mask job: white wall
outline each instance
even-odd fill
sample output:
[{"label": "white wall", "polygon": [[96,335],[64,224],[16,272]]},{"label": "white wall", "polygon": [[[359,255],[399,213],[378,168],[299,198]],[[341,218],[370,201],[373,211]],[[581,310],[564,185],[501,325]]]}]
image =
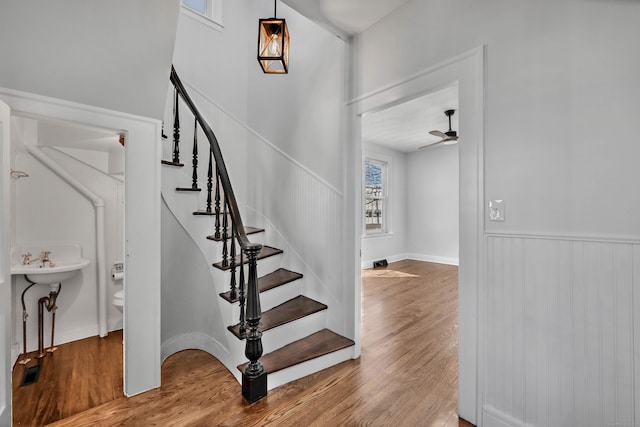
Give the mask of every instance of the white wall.
[{"label": "white wall", "polygon": [[120,0],[105,2],[87,2],[75,0],[62,0],[54,3],[40,0],[28,0],[16,2],[2,2],[0,8],[0,58],[0,86],[140,115],[162,119],[166,84],[169,74],[180,0],[139,0],[135,2]]},{"label": "white wall", "polygon": [[248,20],[248,32],[256,37],[250,37],[246,49],[250,53],[248,69],[248,125],[281,150],[336,188],[342,188],[342,132],[345,94],[343,90],[345,46],[343,42],[282,3],[278,8],[278,16],[286,19],[291,38],[289,74],[283,75],[263,74],[256,59],[257,39],[257,23],[260,18],[269,17],[273,14],[273,4],[253,1]]},{"label": "white wall", "polygon": [[406,220],[407,235],[406,250],[409,258],[421,260],[454,264],[458,264],[459,228],[459,182],[458,145],[444,145],[407,154],[406,159],[406,189],[407,193]]},{"label": "white wall", "polygon": [[388,233],[365,235],[363,230],[362,248],[362,268],[371,268],[374,260],[386,259],[391,262],[406,258],[407,248],[407,219],[408,211],[412,209],[408,195],[409,193],[406,178],[407,169],[406,154],[401,152],[374,144],[365,142],[363,146],[363,159],[372,159],[386,161],[388,170],[387,184],[389,188],[387,200],[387,229]]},{"label": "white wall", "polygon": [[[433,0],[413,1],[364,32],[358,39],[358,95],[373,93],[480,45],[486,45],[486,87],[484,163],[484,200],[503,199],[506,204],[506,222],[484,222],[485,232],[498,236],[570,236],[574,240],[602,238],[606,241],[640,241],[640,224],[635,216],[640,209],[636,183],[640,181],[640,169],[633,163],[640,155],[640,147],[633,138],[611,138],[611,129],[623,129],[628,136],[640,133],[640,122],[634,119],[638,114],[640,58],[633,54],[640,33],[635,24],[640,17],[640,3],[566,0],[562,2],[504,2],[495,0],[482,2]],[[549,349],[557,344],[556,336],[580,339],[570,322],[558,322],[554,336],[546,332],[546,321],[568,307],[557,305],[555,292],[539,292],[524,299],[546,309],[529,311],[525,322],[516,324],[514,336],[522,337],[535,328],[537,345]],[[571,381],[571,371],[553,356],[544,367],[538,368],[533,360],[523,366],[525,406],[537,405],[538,414],[553,408],[532,391]],[[476,421],[485,425],[545,425],[544,418],[516,409],[502,399],[491,399],[491,406],[482,406]],[[577,384],[563,397],[574,404],[562,407],[575,414],[588,413],[594,400],[599,402],[607,416],[593,418],[594,424],[628,419],[627,415],[614,418],[616,411],[613,401],[597,399],[599,391]],[[488,275],[487,288],[481,288],[481,315],[506,307],[516,307],[522,302],[510,291],[516,280],[507,275],[501,285],[509,292],[486,295],[496,285],[494,276]],[[504,318],[486,317],[480,319],[481,348],[509,348],[508,338],[499,334],[485,335],[504,324]],[[481,375],[480,395],[502,387],[506,396],[519,388],[518,379],[509,376]],[[545,264],[527,264],[527,289],[543,289]],[[589,336],[607,325],[604,317],[594,317],[584,328]],[[618,390],[624,389],[626,380],[605,370],[600,374]],[[508,261],[488,252],[487,267],[506,268]],[[609,274],[593,278],[595,289],[607,289]],[[634,354],[640,354],[630,334],[620,338],[619,347],[634,346]],[[562,250],[552,243],[544,248],[550,258],[559,258]],[[486,355],[481,354],[479,372],[483,375],[489,363]],[[587,351],[577,354],[573,363],[586,363]],[[452,30],[446,16],[456,17],[456,31]],[[584,292],[586,285],[576,281],[575,291]],[[380,52],[385,52],[385,66],[380,66]],[[577,264],[572,271],[581,274],[583,264]],[[547,369],[555,375],[539,375],[540,369]],[[620,298],[626,291],[621,287],[614,299]],[[623,271],[614,263],[614,272]],[[640,384],[634,377],[634,389]]]},{"label": "white wall", "polygon": [[[249,32],[247,23],[248,1],[222,0],[222,20],[223,28],[208,25],[184,12],[179,15],[173,60],[174,65],[181,79],[197,88],[211,98],[226,111],[241,120],[246,120],[247,102],[247,65],[250,58],[255,58],[255,50],[246,50],[249,40],[257,42],[257,20],[253,31]],[[171,130],[169,122],[165,126],[168,136]]]},{"label": "white wall", "polygon": [[[82,245],[83,257],[90,259],[90,265],[79,274],[65,282],[59,299],[56,320],[56,343],[63,343],[98,335],[96,231],[94,205],[26,151],[16,136],[14,150],[16,168],[27,172],[29,177],[15,181],[15,200],[14,211],[15,225],[12,246],[19,246],[74,243]],[[122,281],[112,281],[110,274],[111,267],[116,262],[124,262],[124,183],[54,149],[44,148],[44,153],[105,201],[106,268],[108,292],[107,321],[109,330],[122,329],[122,315],[110,302],[115,291],[122,288]],[[37,349],[37,300],[50,292],[46,286],[33,286],[24,297],[29,315],[27,325],[27,351]],[[14,340],[22,353],[22,311],[20,295],[28,284],[22,276],[15,276],[14,310]],[[50,337],[50,313],[45,315],[45,336]],[[21,142],[36,146],[37,140]],[[56,255],[54,250],[50,256],[55,263]],[[16,124],[25,120],[20,118],[15,118]]]}]

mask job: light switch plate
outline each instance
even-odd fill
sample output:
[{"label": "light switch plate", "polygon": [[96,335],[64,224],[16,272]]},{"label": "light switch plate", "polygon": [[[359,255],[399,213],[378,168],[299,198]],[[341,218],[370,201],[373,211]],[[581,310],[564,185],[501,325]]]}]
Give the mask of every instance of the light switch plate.
[{"label": "light switch plate", "polygon": [[505,221],[505,207],[504,200],[490,200],[489,203],[489,221]]}]

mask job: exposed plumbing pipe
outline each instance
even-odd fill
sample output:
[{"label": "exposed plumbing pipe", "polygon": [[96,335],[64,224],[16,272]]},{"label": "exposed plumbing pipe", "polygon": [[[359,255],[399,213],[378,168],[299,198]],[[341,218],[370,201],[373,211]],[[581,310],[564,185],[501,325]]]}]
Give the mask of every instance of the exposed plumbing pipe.
[{"label": "exposed plumbing pipe", "polygon": [[105,204],[104,200],[93,192],[65,170],[42,150],[38,147],[30,145],[26,145],[28,152],[75,189],[87,199],[93,203],[96,217],[96,246],[98,293],[98,316],[99,336],[104,337],[108,336],[107,319],[107,313],[108,303],[107,292],[105,230],[104,212]]},{"label": "exposed plumbing pipe", "polygon": [[52,326],[51,347],[46,352],[52,352],[56,349],[53,344],[55,325],[55,315],[57,308],[56,302],[62,287],[62,283],[59,283],[56,291],[50,291],[49,296],[40,298],[38,302],[38,351],[35,357],[39,359],[43,358],[47,355],[44,349],[44,318],[43,320],[44,312],[45,307],[49,312],[53,311],[52,318]]}]

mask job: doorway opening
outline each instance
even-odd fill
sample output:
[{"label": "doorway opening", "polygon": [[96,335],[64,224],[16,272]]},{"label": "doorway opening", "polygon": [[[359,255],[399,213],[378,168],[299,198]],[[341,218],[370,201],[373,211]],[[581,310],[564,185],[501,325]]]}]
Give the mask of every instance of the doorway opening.
[{"label": "doorway opening", "polygon": [[[457,144],[442,144],[442,137],[429,134],[448,131],[448,116],[443,112],[459,109],[457,81],[435,91],[363,115],[361,125],[363,186],[362,190],[362,301],[364,313],[369,309],[369,304],[385,304],[376,319],[363,319],[363,346],[372,345],[371,339],[382,331],[398,340],[394,348],[406,347],[403,357],[409,365],[419,365],[421,360],[431,360],[413,374],[422,382],[432,384],[434,392],[423,396],[423,406],[431,408],[425,416],[445,419],[454,418],[457,426],[458,319],[459,161]],[[406,328],[407,318],[414,318],[411,328]],[[421,330],[420,339],[415,341],[415,329]],[[458,129],[457,113],[451,127]],[[399,311],[406,311],[406,316],[396,316]],[[415,360],[408,359],[413,353]]]},{"label": "doorway opening", "polygon": [[[361,95],[348,103],[353,113],[353,129],[354,140],[353,149],[348,151],[353,173],[349,177],[354,186],[355,199],[349,207],[354,219],[356,249],[361,245],[362,233],[362,200],[358,197],[362,192],[362,122],[367,114],[379,111],[449,86],[454,81],[458,82],[458,95],[460,115],[457,129],[462,139],[458,145],[459,163],[459,238],[458,297],[459,301],[458,332],[458,412],[461,418],[477,424],[482,403],[483,372],[479,364],[481,360],[479,336],[483,331],[479,317],[481,305],[479,301],[484,280],[484,215],[483,172],[484,80],[485,48],[481,46],[407,77],[403,80],[391,82],[366,94]],[[361,283],[359,269],[364,259],[358,256],[360,251],[356,250],[357,268],[355,285],[355,336],[359,337]]]},{"label": "doorway opening", "polygon": [[[125,132],[17,112],[12,118],[11,169],[19,172],[11,182],[11,221],[12,311],[13,416],[15,424],[27,423],[46,424],[123,396],[122,333],[123,325],[122,302],[124,271]],[[38,377],[22,387],[19,378],[35,367],[39,368]],[[81,259],[81,267],[68,271],[61,270]],[[20,267],[24,274],[15,274]]]}]

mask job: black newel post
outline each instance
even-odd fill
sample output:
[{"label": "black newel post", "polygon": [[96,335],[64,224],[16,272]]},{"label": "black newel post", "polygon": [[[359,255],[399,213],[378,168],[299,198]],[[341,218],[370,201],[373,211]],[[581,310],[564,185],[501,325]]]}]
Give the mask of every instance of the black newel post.
[{"label": "black newel post", "polygon": [[267,395],[267,374],[263,366],[259,360],[263,353],[263,349],[261,339],[262,333],[258,330],[261,317],[261,310],[258,292],[257,265],[257,255],[261,248],[261,244],[250,244],[245,250],[248,258],[249,268],[248,274],[247,293],[246,321],[248,329],[246,340],[245,356],[251,361],[242,374],[242,393],[244,397],[249,403],[253,403]]}]

